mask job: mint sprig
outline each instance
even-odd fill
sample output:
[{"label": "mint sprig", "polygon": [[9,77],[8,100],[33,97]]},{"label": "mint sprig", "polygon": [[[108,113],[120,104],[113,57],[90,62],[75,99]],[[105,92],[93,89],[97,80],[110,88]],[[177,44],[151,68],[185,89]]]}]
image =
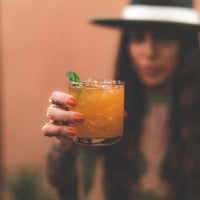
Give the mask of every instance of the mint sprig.
[{"label": "mint sprig", "polygon": [[78,75],[74,72],[69,71],[66,73],[71,82],[81,82],[80,77],[79,79]]}]

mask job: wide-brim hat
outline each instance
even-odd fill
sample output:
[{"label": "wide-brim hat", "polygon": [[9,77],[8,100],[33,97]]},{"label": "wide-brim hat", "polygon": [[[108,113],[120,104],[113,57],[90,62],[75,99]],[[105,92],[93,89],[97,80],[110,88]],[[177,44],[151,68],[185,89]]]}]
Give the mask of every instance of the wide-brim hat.
[{"label": "wide-brim hat", "polygon": [[90,23],[101,25],[118,28],[125,27],[134,26],[144,24],[151,24],[169,26],[176,28],[192,30],[199,31],[200,29],[200,22],[198,14],[196,10],[190,4],[184,3],[187,1],[179,0],[181,1],[163,0],[133,0],[130,5],[126,6],[123,11],[121,16],[107,16],[97,17],[90,19]]}]

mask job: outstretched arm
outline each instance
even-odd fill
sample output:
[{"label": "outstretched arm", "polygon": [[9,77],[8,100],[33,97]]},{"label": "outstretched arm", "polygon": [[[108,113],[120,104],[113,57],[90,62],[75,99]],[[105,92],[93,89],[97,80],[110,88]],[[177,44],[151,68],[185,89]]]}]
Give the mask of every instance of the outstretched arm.
[{"label": "outstretched arm", "polygon": [[52,147],[48,155],[47,160],[48,177],[50,182],[52,186],[56,188],[60,197],[61,200],[77,200],[78,198],[77,186],[78,182],[77,178],[76,161],[77,150],[76,147],[70,147],[60,142],[56,142]]}]

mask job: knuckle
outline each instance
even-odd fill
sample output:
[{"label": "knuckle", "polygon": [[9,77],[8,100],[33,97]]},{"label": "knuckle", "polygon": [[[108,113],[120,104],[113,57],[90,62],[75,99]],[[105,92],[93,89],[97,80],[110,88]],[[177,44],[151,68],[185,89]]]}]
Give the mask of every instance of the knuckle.
[{"label": "knuckle", "polygon": [[66,126],[65,128],[61,126],[58,128],[58,137],[62,137],[66,138],[67,130]]},{"label": "knuckle", "polygon": [[71,120],[71,115],[69,111],[64,111],[63,114],[63,121],[66,122],[70,122]]},{"label": "knuckle", "polygon": [[61,107],[65,105],[66,102],[65,102],[67,98],[67,94],[59,91],[54,91],[51,96],[50,98],[50,102],[54,104],[55,105],[61,106]]},{"label": "knuckle", "polygon": [[43,126],[42,129],[43,134],[45,135],[49,132],[48,131],[49,128],[47,124]]},{"label": "knuckle", "polygon": [[47,124],[46,126],[45,124],[42,128],[42,131],[45,132]]},{"label": "knuckle", "polygon": [[55,112],[56,107],[52,105],[48,107],[47,112],[47,118],[52,119],[56,118],[55,117],[56,111]]},{"label": "knuckle", "polygon": [[52,91],[51,98],[55,98],[53,97],[57,96],[58,92],[59,93],[58,91],[54,91],[53,93]]},{"label": "knuckle", "polygon": [[53,107],[50,107],[49,111],[49,115],[52,119],[56,119],[57,117],[57,108],[55,106],[51,106]]},{"label": "knuckle", "polygon": [[61,127],[58,127],[57,132],[57,136],[60,137],[62,136],[62,131]]}]

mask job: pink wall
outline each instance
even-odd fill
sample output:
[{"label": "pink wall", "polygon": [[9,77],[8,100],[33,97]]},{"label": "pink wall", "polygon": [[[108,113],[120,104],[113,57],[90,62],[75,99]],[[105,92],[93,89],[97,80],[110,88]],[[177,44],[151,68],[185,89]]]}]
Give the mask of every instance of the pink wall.
[{"label": "pink wall", "polygon": [[104,0],[75,0],[71,1],[61,0],[57,1],[53,0],[44,1],[34,0],[2,0],[3,14],[3,77],[3,114],[4,154],[4,158],[7,169],[27,165],[37,165],[43,167],[45,160],[45,156],[53,140],[43,136],[40,129],[46,120],[45,116],[48,103],[48,98],[52,91],[57,90],[66,91],[66,77],[65,72],[69,70],[77,72],[81,77],[108,78],[113,76],[113,67],[119,35],[117,30],[107,29],[88,24],[87,20],[92,16],[106,14],[120,14],[123,6],[129,2],[125,0],[110,1]]},{"label": "pink wall", "polygon": [[200,11],[200,1],[198,0],[193,0],[194,4],[194,7]]}]

